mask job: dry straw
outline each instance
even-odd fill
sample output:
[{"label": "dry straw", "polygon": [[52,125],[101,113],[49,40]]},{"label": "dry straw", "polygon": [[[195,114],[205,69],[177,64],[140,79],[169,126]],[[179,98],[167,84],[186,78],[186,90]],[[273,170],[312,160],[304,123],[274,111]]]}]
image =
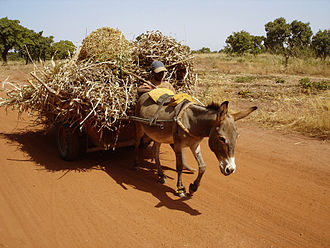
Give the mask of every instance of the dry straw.
[{"label": "dry straw", "polygon": [[195,88],[197,81],[197,75],[194,71],[193,57],[188,46],[183,45],[178,42],[172,37],[163,35],[160,31],[149,31],[137,37],[137,41],[133,43],[132,56],[136,65],[137,73],[138,74],[146,78],[150,77],[149,69],[151,63],[155,60],[159,60],[164,63],[168,71],[166,78],[179,92],[181,91],[192,94],[194,93]]},{"label": "dry straw", "polygon": [[35,120],[37,124],[53,125],[57,123],[65,124],[83,129],[92,126],[96,127],[101,134],[105,130],[117,131],[119,124],[118,120],[129,115],[133,115],[137,96],[137,87],[144,82],[148,81],[150,73],[148,70],[152,61],[157,59],[163,61],[168,69],[167,79],[180,91],[192,92],[196,83],[196,75],[193,71],[192,57],[187,47],[182,45],[172,38],[165,36],[158,31],[142,34],[137,42],[131,43],[127,41],[120,31],[110,28],[103,28],[97,30],[85,38],[82,46],[79,51],[72,59],[58,64],[52,63],[42,68],[36,68],[31,72],[32,78],[27,85],[8,83],[12,87],[5,87],[7,97],[0,102],[0,106],[17,108],[19,113],[28,112],[36,116]]},{"label": "dry straw", "polygon": [[83,42],[78,54],[78,61],[86,60],[95,62],[104,61],[111,61],[119,63],[123,66],[127,66],[130,62],[130,56],[131,44],[124,36],[120,30],[107,27],[103,27],[93,32],[83,40]]}]

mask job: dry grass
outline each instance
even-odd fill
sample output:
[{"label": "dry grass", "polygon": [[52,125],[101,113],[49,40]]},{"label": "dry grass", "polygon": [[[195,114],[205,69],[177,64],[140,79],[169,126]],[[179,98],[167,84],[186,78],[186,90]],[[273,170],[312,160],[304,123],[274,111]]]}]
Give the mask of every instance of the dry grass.
[{"label": "dry grass", "polygon": [[25,65],[25,63],[21,61],[9,61],[7,65],[5,66],[0,66],[0,82],[2,82],[6,80],[6,79],[10,81],[11,82],[25,82],[30,78],[29,74],[33,69],[33,64]]},{"label": "dry grass", "polygon": [[314,95],[307,95],[303,94],[292,97],[288,97],[284,95],[273,101],[272,105],[273,111],[269,111],[266,109],[262,109],[256,115],[255,119],[267,126],[276,127],[274,128],[281,129],[292,130],[311,136],[317,137],[328,140],[330,137],[330,115],[329,111],[330,105],[328,91],[326,94]]},{"label": "dry grass", "polygon": [[327,59],[325,62],[319,59],[310,58],[304,59],[290,58],[289,63],[287,68],[285,68],[283,56],[265,54],[257,55],[259,56],[248,55],[241,57],[234,57],[221,53],[214,54],[196,54],[196,69],[199,71],[215,71],[227,74],[252,74],[265,75],[276,74],[299,75],[306,75],[322,77],[330,77],[330,59]]},{"label": "dry grass", "polygon": [[[261,55],[255,58],[231,58],[221,54],[214,54],[210,55],[197,55],[196,66],[199,76],[199,97],[206,102],[227,100],[231,101],[231,108],[234,112],[247,106],[257,105],[259,109],[247,119],[251,121],[255,121],[267,126],[282,129],[300,132],[305,135],[326,139],[330,139],[330,114],[329,110],[330,106],[329,90],[319,90],[315,89],[306,91],[299,83],[300,78],[310,77],[311,81],[316,82],[325,81],[329,83],[330,68],[325,69],[324,65],[315,60],[305,72],[304,69],[310,62],[307,61],[303,63],[298,59],[288,70],[281,71],[281,67],[276,56],[265,55]],[[304,71],[304,73],[299,73],[299,71]]]}]

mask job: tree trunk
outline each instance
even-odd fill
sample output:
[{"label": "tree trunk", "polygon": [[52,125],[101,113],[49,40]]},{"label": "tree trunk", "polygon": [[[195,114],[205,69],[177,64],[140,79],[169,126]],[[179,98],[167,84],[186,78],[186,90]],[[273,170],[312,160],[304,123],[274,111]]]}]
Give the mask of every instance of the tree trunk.
[{"label": "tree trunk", "polygon": [[7,57],[9,49],[7,49],[5,48],[2,53],[1,55],[2,55],[3,64],[6,65],[7,65]]},{"label": "tree trunk", "polygon": [[289,67],[288,66],[289,56],[287,55],[285,55],[285,68]]}]

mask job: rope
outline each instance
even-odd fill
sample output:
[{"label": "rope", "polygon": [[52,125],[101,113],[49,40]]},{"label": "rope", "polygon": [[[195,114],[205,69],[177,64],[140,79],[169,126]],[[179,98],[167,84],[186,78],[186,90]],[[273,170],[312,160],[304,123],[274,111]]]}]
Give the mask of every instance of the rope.
[{"label": "rope", "polygon": [[184,126],[184,124],[182,122],[182,117],[185,112],[186,109],[193,104],[195,103],[192,102],[188,102],[188,103],[184,105],[177,116],[177,120],[176,121],[179,126],[187,133],[191,136],[194,137],[198,137],[194,135]]}]

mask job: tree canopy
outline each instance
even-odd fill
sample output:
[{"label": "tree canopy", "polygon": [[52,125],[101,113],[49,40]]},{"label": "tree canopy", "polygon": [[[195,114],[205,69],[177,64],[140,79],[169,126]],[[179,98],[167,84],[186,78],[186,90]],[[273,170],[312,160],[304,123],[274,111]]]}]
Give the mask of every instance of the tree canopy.
[{"label": "tree canopy", "polygon": [[61,40],[61,41],[53,43],[52,45],[52,49],[51,54],[54,59],[64,59],[73,54],[76,48],[74,44],[70,41],[66,40]]},{"label": "tree canopy", "polygon": [[263,43],[264,37],[262,36],[254,36],[247,32],[243,30],[239,32],[235,32],[227,38],[225,42],[226,42],[225,52],[230,53],[234,53],[240,55],[247,53],[257,54],[261,52],[263,49]]},{"label": "tree canopy", "polygon": [[34,60],[43,60],[50,59],[54,55],[55,59],[64,59],[68,57],[70,53],[72,54],[76,48],[71,41],[62,41],[54,43],[54,36],[44,37],[43,35],[43,31],[37,32],[21,26],[19,20],[11,20],[6,17],[0,19],[0,47],[1,57],[4,63],[7,63],[7,58],[9,51],[13,50],[28,63],[30,59]]},{"label": "tree canopy", "polygon": [[24,32],[25,32],[24,28],[20,25],[19,26],[20,21],[18,20],[10,20],[6,17],[0,19],[0,33],[1,55],[2,59],[6,64],[7,60],[7,55],[9,51],[15,47],[22,46],[24,38]]},{"label": "tree canopy", "polygon": [[226,45],[224,49],[226,53],[242,55],[246,53],[250,53],[255,55],[265,51],[275,54],[281,54],[285,56],[287,66],[289,57],[303,57],[316,55],[318,57],[325,59],[329,56],[330,44],[330,30],[319,31],[318,33],[313,36],[313,33],[309,23],[304,23],[295,19],[290,23],[286,22],[285,18],[281,17],[265,24],[266,37],[262,36],[254,36],[246,31],[234,32],[226,38]]},{"label": "tree canopy", "polygon": [[330,55],[330,29],[322,31],[320,30],[313,36],[312,41],[312,45],[314,52],[315,50],[316,55],[324,60]]},{"label": "tree canopy", "polygon": [[282,18],[278,18],[272,22],[268,22],[265,26],[266,36],[265,42],[265,46],[267,50],[273,53],[282,53],[284,50],[288,45],[288,39],[290,35],[290,25],[286,23],[285,19],[281,17]]}]

